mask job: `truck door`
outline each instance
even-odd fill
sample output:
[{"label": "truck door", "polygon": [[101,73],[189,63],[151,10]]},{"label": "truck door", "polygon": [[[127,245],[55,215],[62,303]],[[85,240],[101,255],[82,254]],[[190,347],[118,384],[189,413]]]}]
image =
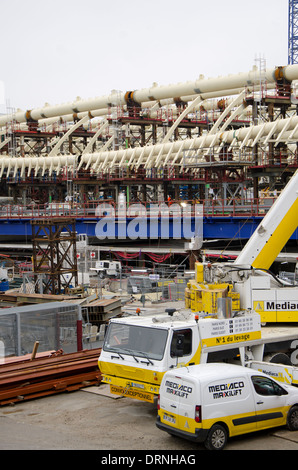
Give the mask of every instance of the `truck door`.
[{"label": "truck door", "polygon": [[195,426],[198,427],[194,421],[195,416],[196,404],[200,405],[201,401],[200,402],[199,384],[185,377],[185,374],[179,376],[179,370],[172,374],[168,374],[165,381],[164,380],[160,392],[162,408],[161,418],[164,423],[181,431],[195,433]]},{"label": "truck door", "polygon": [[285,424],[286,418],[286,412],[285,408],[287,397],[287,392],[279,385],[268,377],[258,376],[256,375],[251,377],[255,393],[257,428],[260,429],[270,427],[279,426]]},{"label": "truck door", "polygon": [[[182,378],[177,380],[179,387],[178,391],[179,397],[178,401],[177,420],[178,420],[177,424],[179,428],[182,432],[195,433],[195,428],[202,426],[195,421],[195,415],[197,411],[197,407],[199,409],[198,413],[201,419],[201,402],[200,386],[199,382],[195,382],[184,375]],[[202,423],[200,418],[199,423]],[[177,372],[179,375],[179,370]]]},{"label": "truck door", "polygon": [[175,374],[168,373],[164,379],[161,385],[160,392],[160,416],[161,422],[171,427],[175,428],[179,428],[179,419],[178,415],[179,411],[179,397],[178,392],[179,386],[177,382],[180,378],[175,376]]},{"label": "truck door", "polygon": [[248,432],[252,432],[257,430],[255,405],[254,400],[252,387],[248,377],[243,374],[242,376],[223,379],[216,379],[205,384],[201,394],[204,396],[204,406],[202,415],[204,420],[213,420],[218,421],[222,420],[228,424],[230,436],[234,436]]}]

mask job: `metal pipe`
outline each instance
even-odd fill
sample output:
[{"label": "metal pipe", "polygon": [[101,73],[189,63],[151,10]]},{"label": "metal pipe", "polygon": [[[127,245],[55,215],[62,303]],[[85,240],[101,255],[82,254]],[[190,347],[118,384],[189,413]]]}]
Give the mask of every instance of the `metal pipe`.
[{"label": "metal pipe", "polygon": [[[30,120],[38,121],[40,119],[95,110],[96,109],[109,108],[112,106],[120,106],[125,105],[129,102],[136,103],[140,105],[142,102],[155,101],[172,98],[182,99],[178,97],[197,95],[202,95],[202,99],[207,98],[206,94],[215,92],[220,93],[218,96],[225,96],[221,93],[225,90],[237,89],[258,84],[260,80],[257,67],[247,73],[241,73],[224,77],[206,79],[200,77],[198,80],[164,86],[154,86],[139,90],[123,92],[113,92],[109,95],[85,100],[78,99],[73,102],[53,106],[47,105],[43,107],[30,110],[17,112],[14,116],[15,120],[20,123]],[[263,73],[262,79],[269,84],[273,84],[278,80],[285,78],[286,80],[291,81],[298,79],[298,65],[289,65],[270,69]],[[11,115],[5,115],[0,117],[0,126],[4,125],[11,120]]]}]

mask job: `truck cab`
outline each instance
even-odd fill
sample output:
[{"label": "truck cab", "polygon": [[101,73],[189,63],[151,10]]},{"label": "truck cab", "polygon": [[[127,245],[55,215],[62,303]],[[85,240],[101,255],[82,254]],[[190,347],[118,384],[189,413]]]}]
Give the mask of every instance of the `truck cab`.
[{"label": "truck cab", "polygon": [[120,275],[122,267],[120,262],[116,261],[101,260],[96,262],[95,268],[91,268],[91,269],[96,271],[96,272],[101,278],[108,277],[116,277]]},{"label": "truck cab", "polygon": [[159,392],[159,388],[163,375],[167,370],[174,369],[187,365],[198,364],[213,361],[219,357],[223,360],[236,361],[243,365],[245,358],[245,348],[259,348],[259,340],[261,336],[259,315],[253,314],[241,317],[225,319],[209,318],[201,319],[191,312],[171,312],[167,314],[139,317],[111,318],[106,334],[99,361],[99,368],[102,374],[102,381],[110,385],[110,392],[145,401],[153,402]]}]

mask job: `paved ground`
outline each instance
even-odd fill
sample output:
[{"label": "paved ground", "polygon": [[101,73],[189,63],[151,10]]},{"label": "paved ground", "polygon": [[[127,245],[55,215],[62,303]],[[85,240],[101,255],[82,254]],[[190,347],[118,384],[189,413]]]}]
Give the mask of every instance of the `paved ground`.
[{"label": "paved ground", "polygon": [[[94,450],[99,451],[99,459],[127,456],[139,458],[143,463],[152,464],[153,450],[157,455],[157,459],[161,454],[175,457],[179,453],[190,458],[195,454],[196,463],[199,463],[199,453],[206,450],[203,445],[194,444],[185,440],[170,436],[156,427],[155,422],[157,413],[155,405],[125,398],[117,398],[109,393],[106,385],[102,384],[98,387],[89,387],[84,390],[50,396],[8,406],[0,406],[0,450]],[[231,451],[236,450],[298,450],[298,432],[290,432],[285,427],[273,430],[265,431],[235,438],[229,441],[226,449]],[[111,463],[121,463],[131,468],[135,462],[129,461]],[[145,306],[145,311],[151,309]],[[160,310],[165,311],[163,305]],[[133,304],[132,310],[136,308]],[[109,463],[103,461],[98,463]]]},{"label": "paved ground", "polygon": [[[0,450],[89,450],[108,451],[111,456],[120,454],[115,450],[122,450],[123,454],[133,456],[136,451],[141,451],[150,457],[152,451],[167,452],[174,455],[178,452],[197,456],[199,452],[205,450],[203,446],[170,436],[159,429],[155,426],[156,412],[155,405],[132,400],[128,398],[115,398],[109,394],[105,385],[69,393],[64,393],[0,408]],[[298,450],[298,432],[290,432],[285,428],[280,428],[231,439],[225,449],[230,450]]]}]

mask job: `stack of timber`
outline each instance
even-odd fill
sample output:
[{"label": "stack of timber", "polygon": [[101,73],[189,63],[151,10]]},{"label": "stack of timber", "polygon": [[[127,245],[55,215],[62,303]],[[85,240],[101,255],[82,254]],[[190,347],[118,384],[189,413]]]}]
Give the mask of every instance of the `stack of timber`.
[{"label": "stack of timber", "polygon": [[20,402],[26,400],[55,394],[68,391],[78,390],[81,388],[93,385],[99,385],[101,381],[101,375],[98,365],[98,358],[102,349],[99,348],[91,350],[85,350],[73,353],[64,354],[62,350],[52,353],[48,356],[43,355],[33,359],[26,357],[9,358],[5,363],[0,365],[0,405],[5,405]]},{"label": "stack of timber", "polygon": [[52,302],[72,300],[77,298],[77,296],[61,295],[42,294],[34,293],[24,293],[17,291],[8,291],[0,294],[0,307],[15,306],[20,306],[30,304],[36,304]]}]

